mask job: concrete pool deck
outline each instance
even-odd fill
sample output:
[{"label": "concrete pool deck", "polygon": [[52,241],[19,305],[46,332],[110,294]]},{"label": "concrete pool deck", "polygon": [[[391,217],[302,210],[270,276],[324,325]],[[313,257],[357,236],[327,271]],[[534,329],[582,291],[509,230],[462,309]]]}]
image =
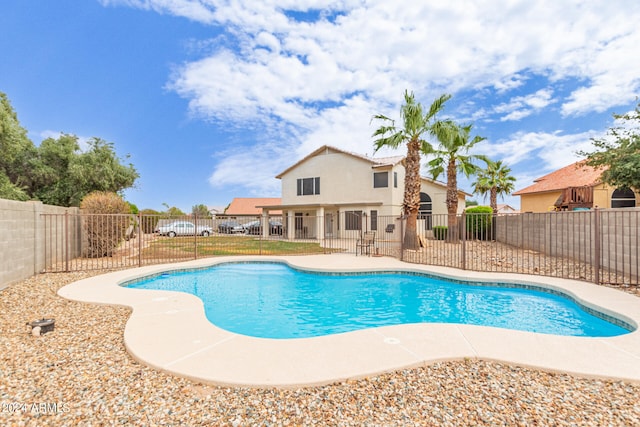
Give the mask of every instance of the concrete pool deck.
[{"label": "concrete pool deck", "polygon": [[[517,274],[483,273],[405,263],[393,258],[330,254],[332,255],[236,257],[209,258],[174,264],[156,265],[109,273],[71,283],[58,291],[59,296],[82,302],[127,306],[133,309],[124,332],[125,347],[135,359],[159,370],[198,381],[223,385],[262,387],[297,387],[323,384],[362,377],[403,368],[420,366],[442,360],[473,358],[499,361],[589,377],[620,379],[640,383],[640,298],[611,288],[578,281]],[[623,321],[636,328],[633,332],[616,337],[600,338],[568,337],[462,324],[414,324],[382,327],[314,338],[292,339],[262,339],[240,335],[218,328],[207,320],[201,300],[195,296],[177,292],[129,289],[118,284],[163,271],[205,267],[229,261],[280,261],[299,268],[322,271],[368,271],[383,270],[416,271],[475,281],[498,281],[531,284],[563,292],[582,304]]]}]

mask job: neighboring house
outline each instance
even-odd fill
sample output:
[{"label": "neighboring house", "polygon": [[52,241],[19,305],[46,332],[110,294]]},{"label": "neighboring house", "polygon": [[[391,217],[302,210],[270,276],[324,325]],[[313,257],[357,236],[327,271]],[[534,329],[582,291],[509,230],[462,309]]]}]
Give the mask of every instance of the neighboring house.
[{"label": "neighboring house", "polygon": [[[260,216],[262,212],[261,206],[279,205],[283,202],[281,198],[234,198],[227,208],[224,212],[224,215],[228,217],[237,216]],[[269,212],[272,215],[279,215],[283,214],[281,210],[276,209]]]},{"label": "neighboring house", "polygon": [[219,215],[223,215],[224,213],[225,208],[222,206],[208,206],[207,208],[213,219],[214,217],[214,219]]},{"label": "neighboring house", "polygon": [[497,204],[497,214],[508,214],[519,213],[519,210],[518,210],[507,204]]},{"label": "neighboring house", "polygon": [[633,191],[616,189],[602,183],[600,177],[604,169],[596,169],[590,166],[586,165],[584,161],[579,161],[535,180],[533,184],[512,194],[519,196],[521,200],[520,207],[522,212],[543,212],[559,210],[589,209],[595,207],[604,208],[637,207],[637,196]]},{"label": "neighboring house", "polygon": [[[345,151],[338,148],[325,145],[316,150],[276,176],[282,183],[282,204],[274,207],[262,206],[267,214],[273,214],[273,209],[281,209],[289,230],[295,230],[295,237],[343,236],[345,231],[368,229],[377,230],[379,217],[386,216],[397,218],[401,213],[404,191],[404,175],[403,156],[374,158]],[[423,228],[431,229],[431,215],[446,214],[446,185],[426,178],[422,178],[421,189],[421,206],[420,215],[423,220]],[[466,193],[459,191],[459,213],[464,210]]]}]

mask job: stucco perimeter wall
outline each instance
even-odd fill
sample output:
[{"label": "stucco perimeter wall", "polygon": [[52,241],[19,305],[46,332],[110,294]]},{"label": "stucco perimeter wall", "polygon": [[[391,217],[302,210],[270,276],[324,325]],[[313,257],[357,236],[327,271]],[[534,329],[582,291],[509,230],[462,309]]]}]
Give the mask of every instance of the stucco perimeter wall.
[{"label": "stucco perimeter wall", "polygon": [[[47,214],[64,215],[65,212],[78,213],[78,208],[67,208],[45,205],[40,202],[22,202],[10,200],[0,199],[0,252],[0,290],[15,282],[29,277],[45,269],[46,264],[45,255],[45,221],[47,221]],[[49,230],[46,238],[50,241],[62,241],[63,227],[57,227]],[[49,250],[47,256],[50,263],[59,256],[53,251]]]},{"label": "stucco perimeter wall", "polygon": [[549,212],[545,213],[528,213],[500,216],[496,217],[496,240],[519,248],[538,252],[548,255],[568,258],[595,265],[596,241],[600,241],[600,268],[631,274],[638,277],[639,273],[640,259],[640,208],[626,208],[624,209],[603,209],[598,211],[599,219],[596,220],[596,211]]}]

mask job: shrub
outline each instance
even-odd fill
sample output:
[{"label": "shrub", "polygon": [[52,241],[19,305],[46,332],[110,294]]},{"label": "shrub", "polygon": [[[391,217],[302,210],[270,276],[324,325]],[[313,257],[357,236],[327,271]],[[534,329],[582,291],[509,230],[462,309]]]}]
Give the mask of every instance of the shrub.
[{"label": "shrub", "polygon": [[142,216],[142,232],[148,234],[153,233],[159,221],[159,216],[160,218],[161,213],[155,210],[151,209],[144,209],[139,212]]},{"label": "shrub", "polygon": [[448,231],[448,227],[446,226],[434,226],[433,229],[434,238],[437,240],[445,240],[447,236]]},{"label": "shrub", "polygon": [[478,206],[466,209],[466,222],[467,238],[471,239],[486,240],[491,240],[492,232],[492,225],[493,211],[491,207],[487,206]]},{"label": "shrub", "polygon": [[132,224],[129,204],[123,200],[120,196],[115,193],[97,191],[89,194],[82,200],[80,207],[83,215],[87,246],[86,251],[86,257],[93,258],[108,256],[113,256],[116,248],[125,236],[128,227]]}]

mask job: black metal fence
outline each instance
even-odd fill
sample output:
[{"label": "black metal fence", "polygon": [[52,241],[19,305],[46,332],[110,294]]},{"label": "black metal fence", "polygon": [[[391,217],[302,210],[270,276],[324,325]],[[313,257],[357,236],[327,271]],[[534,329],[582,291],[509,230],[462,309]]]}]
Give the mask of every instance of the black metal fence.
[{"label": "black metal fence", "polygon": [[[45,227],[44,251],[48,272],[122,268],[224,255],[291,255],[345,253],[374,256],[392,256],[407,262],[453,267],[468,270],[496,272],[510,272],[576,279],[598,283],[639,285],[640,258],[640,209],[598,209],[587,211],[512,214],[494,216],[490,214],[463,214],[451,218],[446,215],[429,215],[418,218],[416,245],[407,247],[403,238],[407,220],[393,216],[369,216],[360,212],[343,212],[321,216],[303,215],[215,219],[190,216],[177,218],[143,215],[103,215],[81,214],[43,215]],[[375,236],[372,245],[361,245],[365,233]]]}]

